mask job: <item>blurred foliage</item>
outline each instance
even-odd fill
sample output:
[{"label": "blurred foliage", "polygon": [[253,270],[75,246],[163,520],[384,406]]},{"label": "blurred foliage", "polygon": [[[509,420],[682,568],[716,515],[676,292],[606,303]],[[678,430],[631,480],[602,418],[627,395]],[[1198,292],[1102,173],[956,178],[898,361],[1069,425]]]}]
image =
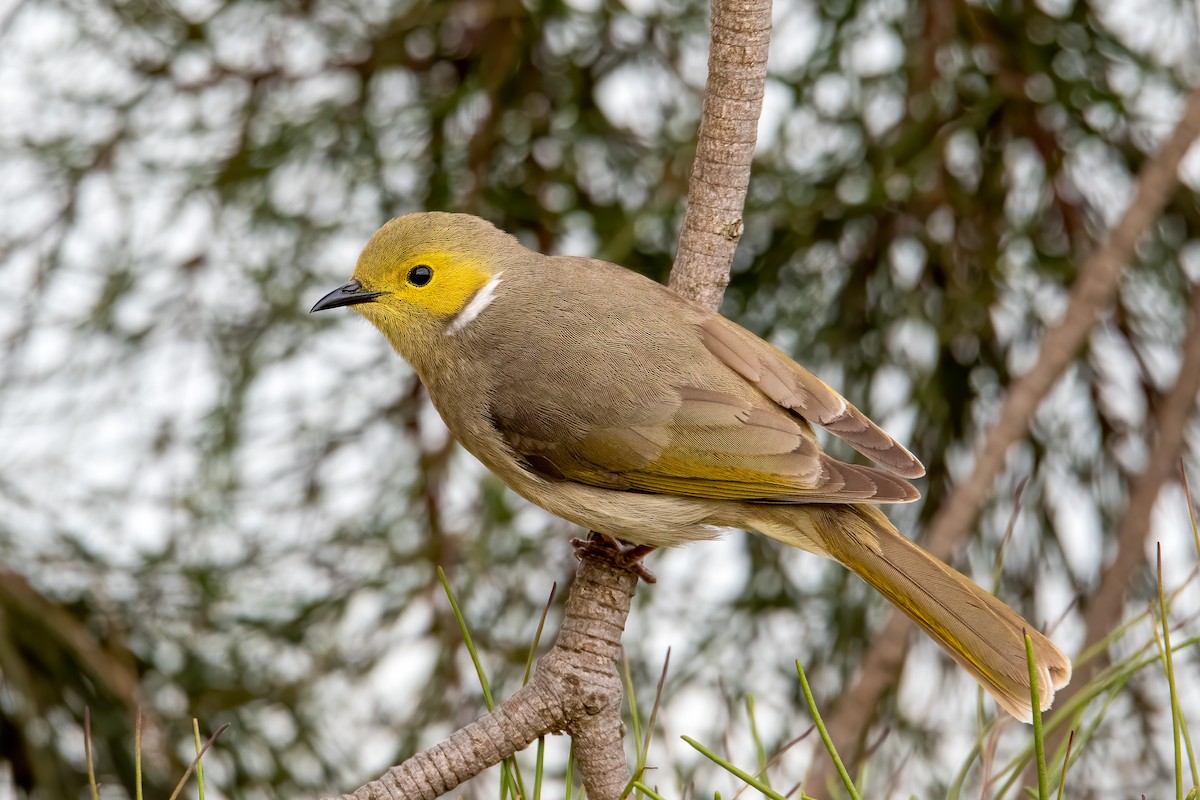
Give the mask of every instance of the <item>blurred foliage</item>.
[{"label": "blurred foliage", "polygon": [[[206,763],[211,796],[290,797],[355,786],[483,709],[455,625],[434,578],[438,564],[448,571],[502,695],[518,685],[526,648],[552,581],[570,577],[569,526],[527,508],[449,442],[411,374],[365,326],[304,313],[315,299],[348,276],[358,249],[386,218],[420,208],[477,212],[546,251],[593,254],[666,279],[685,193],[708,44],[704,4],[674,0],[412,0],[154,0],[21,0],[0,4],[0,267],[7,293],[0,325],[0,578],[0,795],[77,797],[84,783],[79,722],[90,704],[104,784],[132,786],[132,708],[140,702],[154,722],[149,781],[168,792],[191,750],[189,717],[234,725]],[[947,493],[1013,373],[1028,365],[1043,326],[1061,311],[1077,265],[1122,211],[1138,166],[1170,128],[1199,66],[1194,9],[1169,2],[781,0],[747,221],[724,311],[793,353],[901,438],[929,467],[925,503],[896,515],[914,533]],[[1077,362],[1040,412],[1032,437],[1016,449],[962,564],[987,583],[1019,479],[1032,477],[998,591],[1037,621],[1064,617],[1059,638],[1075,645],[1128,476],[1142,466],[1147,417],[1173,378],[1189,277],[1200,276],[1200,207],[1188,189],[1174,199]],[[655,556],[661,584],[641,593],[627,639],[634,675],[648,691],[668,644],[678,653],[664,703],[664,726],[712,742],[735,728],[722,696],[754,691],[769,750],[804,730],[792,663],[802,657],[819,696],[839,695],[887,607],[843,571],[751,536],[725,542]],[[970,681],[919,646],[899,692],[878,714],[876,770],[907,792],[934,792],[951,780],[939,757],[973,736]],[[1073,771],[1074,787],[1164,787],[1162,695],[1144,689],[1090,746],[1105,755]],[[659,781],[687,786],[702,765],[664,744]],[[814,751],[798,748],[778,768],[799,775]]]}]

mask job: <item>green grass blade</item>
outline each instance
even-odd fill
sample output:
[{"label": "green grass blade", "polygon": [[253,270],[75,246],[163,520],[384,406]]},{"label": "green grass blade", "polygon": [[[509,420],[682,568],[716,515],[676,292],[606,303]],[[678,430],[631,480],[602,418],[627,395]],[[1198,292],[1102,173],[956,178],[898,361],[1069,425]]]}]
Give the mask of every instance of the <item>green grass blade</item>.
[{"label": "green grass blade", "polygon": [[142,775],[142,749],[143,719],[141,709],[139,704],[136,711],[135,722],[135,800],[143,800]]},{"label": "green grass blade", "polygon": [[[646,770],[649,749],[656,723],[666,677],[669,669],[671,649],[668,648],[656,690],[655,698],[647,724],[644,739],[639,743],[635,731],[635,747],[637,751],[637,761],[633,774],[620,795],[618,800],[623,800],[632,792],[637,789],[637,785],[642,779]],[[625,679],[628,693],[633,696],[632,682],[626,660]]]},{"label": "green grass blade", "polygon": [[[1182,457],[1180,463],[1180,469],[1187,508],[1189,512],[1189,519],[1197,551],[1197,555],[1200,556],[1200,528],[1198,524],[1186,469]],[[1193,785],[1192,793],[1195,793],[1200,785],[1200,764],[1198,764],[1185,717],[1180,715],[1181,728],[1188,755]]]},{"label": "green grass blade", "polygon": [[[1112,644],[1123,637],[1126,632],[1138,625],[1145,619],[1150,620],[1152,627],[1156,625],[1152,618],[1153,612],[1150,606],[1145,611],[1125,621],[1110,631],[1104,638],[1082,651],[1077,657],[1072,660],[1076,668],[1088,662],[1102,653],[1105,653]],[[1184,591],[1190,581],[1200,574],[1200,564],[1192,569],[1183,584],[1173,590],[1168,596],[1168,605],[1172,605],[1177,596]],[[1143,648],[1148,650],[1152,643],[1148,641]]]},{"label": "green grass blade", "polygon": [[522,681],[522,686],[526,685],[530,677],[536,653],[548,614],[553,602],[556,592],[557,586],[557,582],[553,582],[549,596],[543,610],[528,654]]},{"label": "green grass blade", "polygon": [[[522,686],[526,685],[530,678],[537,650],[543,633],[546,620],[557,590],[557,582],[553,582],[547,601],[544,606],[528,653],[522,680]],[[544,737],[539,737],[537,748],[533,793],[533,800],[540,800],[541,789],[544,777],[544,759],[545,741]],[[517,779],[523,797],[526,797],[522,777],[518,768]],[[516,768],[515,756],[511,761]]]},{"label": "green grass blade", "polygon": [[745,701],[746,710],[749,721],[752,738],[755,749],[758,769],[757,773],[765,785],[770,786],[770,782],[767,773],[768,762],[765,749],[758,729],[755,710],[755,701],[753,695],[747,695]]},{"label": "green grass blade", "polygon": [[1183,772],[1180,721],[1181,715],[1176,686],[1169,631],[1170,627],[1163,585],[1161,543],[1157,543],[1157,573],[1159,608],[1162,627],[1163,645],[1163,659],[1168,683],[1172,714],[1172,724],[1176,796],[1177,800],[1183,800]]},{"label": "green grass blade", "polygon": [[567,764],[565,769],[564,780],[565,787],[564,794],[564,800],[571,800],[572,790],[574,750],[574,741],[572,740],[569,748]]},{"label": "green grass blade", "polygon": [[[1044,730],[1048,734],[1060,728],[1079,724],[1085,711],[1096,698],[1107,695],[1101,714],[1092,720],[1083,734],[1076,737],[1080,742],[1077,754],[1099,726],[1109,706],[1126,683],[1136,674],[1149,666],[1161,663],[1161,656],[1156,652],[1150,655],[1143,655],[1138,652],[1104,670],[1059,709]],[[1004,784],[994,793],[992,797],[1004,797],[1019,778],[1024,766],[1033,755],[1034,747],[1031,742],[1013,757],[1006,766],[995,773],[996,780],[1008,776]],[[1200,635],[1189,637],[1171,648],[1176,652],[1200,645]]]},{"label": "green grass blade", "polygon": [[643,794],[650,798],[650,800],[665,800],[659,794],[640,781],[635,781],[633,787]]},{"label": "green grass blade", "polygon": [[1180,706],[1179,715],[1180,726],[1186,753],[1188,757],[1193,785],[1195,787],[1200,787],[1200,765],[1198,765],[1195,753],[1184,713]]},{"label": "green grass blade", "polygon": [[472,662],[476,671],[478,680],[481,686],[486,705],[489,711],[494,711],[494,702],[489,683],[466,622],[454,593],[442,568],[438,566],[437,574],[449,601],[454,616],[460,628],[460,631]]},{"label": "green grass blade", "polygon": [[618,800],[625,800],[631,793],[637,789],[637,786],[644,774],[644,768],[639,767],[634,772],[620,794]]},{"label": "green grass blade", "polygon": [[1182,482],[1192,530],[1197,551],[1197,555],[1200,556],[1200,528],[1197,524],[1197,520],[1186,468],[1182,457],[1180,460],[1180,469]]},{"label": "green grass blade", "polygon": [[515,783],[510,782],[510,786],[515,786],[518,796],[523,800],[529,797],[527,793],[522,774],[516,760],[515,756],[510,756],[504,764],[505,768],[510,767],[515,777]]},{"label": "green grass blade", "polygon": [[1049,800],[1048,782],[1044,742],[1044,737],[1038,677],[1032,641],[1027,633],[1023,633],[1027,659],[1030,683],[1030,692],[1032,704],[1032,716],[1038,783],[1038,800]]},{"label": "green grass blade", "polygon": [[697,741],[685,735],[681,737],[684,741],[715,763],[727,771],[754,788],[772,800],[785,800],[784,796],[745,771],[737,767],[727,760],[717,755],[711,750]]},{"label": "green grass blade", "polygon": [[177,800],[186,785],[188,779],[204,754],[211,748],[216,741],[224,732],[230,728],[231,724],[227,723],[217,729],[204,744],[197,755],[189,765],[178,783],[167,800]]},{"label": "green grass blade", "polygon": [[[790,749],[804,740],[816,730],[815,725],[810,725],[803,733],[795,737],[786,743],[773,755],[769,758],[764,769],[755,775],[756,778],[762,778],[766,771],[777,764]],[[791,797],[799,791],[801,795],[801,800],[805,797],[801,789],[803,783],[797,783],[792,789],[785,793],[785,797]],[[741,796],[749,786],[742,786],[734,796],[734,800]]]},{"label": "green grass blade", "polygon": [[[467,623],[443,569],[439,566],[436,572],[445,592],[479,681],[488,711],[494,711],[494,700],[485,671],[469,631]],[[527,798],[521,773],[515,757],[511,756],[501,763],[501,799],[506,791],[511,795]],[[517,776],[514,783],[513,772]]]},{"label": "green grass blade", "polygon": [[197,786],[198,800],[204,800],[204,776],[201,755],[202,745],[197,718],[193,717],[192,722],[196,755],[196,764]]},{"label": "green grass blade", "polygon": [[98,788],[95,776],[94,763],[92,751],[92,744],[90,711],[90,707],[85,705],[84,722],[84,745],[86,765],[89,783],[89,789],[92,800],[99,800],[99,795]]},{"label": "green grass blade", "polygon": [[824,723],[820,715],[800,661],[796,660],[796,665],[805,698],[821,738],[852,800],[862,800],[845,766],[840,758]]},{"label": "green grass blade", "polygon": [[533,800],[540,800],[544,773],[545,736],[538,737],[535,765],[535,771],[533,793]]},{"label": "green grass blade", "polygon": [[638,762],[635,766],[635,775],[642,765],[641,756],[641,748],[642,736],[639,709],[631,673],[630,661],[626,657],[623,661],[623,680],[629,705],[631,726],[633,738],[638,755]]},{"label": "green grass blade", "polygon": [[[1102,695],[1106,695],[1100,710],[1078,738],[1082,746],[1099,728],[1106,716],[1108,709],[1137,670],[1123,671],[1105,675],[1094,680],[1064,707],[1045,729],[1048,734],[1068,721],[1078,724],[1085,710],[1093,700]],[[1034,757],[1034,745],[1031,741],[1003,768],[996,772],[994,780],[998,781],[1006,775],[1009,776],[991,796],[998,798],[1006,797],[1014,784],[1020,779],[1030,759]]]},{"label": "green grass blade", "polygon": [[1179,708],[1179,717],[1180,727],[1186,752],[1188,757],[1193,785],[1195,787],[1200,787],[1200,765],[1198,765],[1192,741],[1187,724],[1186,717],[1183,713],[1182,707]]}]

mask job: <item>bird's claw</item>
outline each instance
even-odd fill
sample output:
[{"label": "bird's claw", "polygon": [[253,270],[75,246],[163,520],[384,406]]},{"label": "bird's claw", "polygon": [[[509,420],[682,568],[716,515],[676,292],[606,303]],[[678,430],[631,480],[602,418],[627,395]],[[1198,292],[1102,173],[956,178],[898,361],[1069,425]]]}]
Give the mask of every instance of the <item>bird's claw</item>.
[{"label": "bird's claw", "polygon": [[629,544],[606,534],[592,531],[587,539],[573,538],[571,543],[575,550],[575,556],[581,560],[588,559],[604,562],[629,572],[649,584],[656,584],[657,577],[641,562],[647,555],[655,550],[655,546]]}]

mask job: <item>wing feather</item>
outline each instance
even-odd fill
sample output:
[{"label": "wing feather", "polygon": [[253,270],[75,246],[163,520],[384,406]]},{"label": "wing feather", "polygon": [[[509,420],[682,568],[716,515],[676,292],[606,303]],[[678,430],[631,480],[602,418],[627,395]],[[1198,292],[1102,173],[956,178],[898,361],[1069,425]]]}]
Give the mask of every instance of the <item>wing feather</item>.
[{"label": "wing feather", "polygon": [[831,502],[908,502],[920,496],[908,482],[875,469],[836,461],[821,451],[809,426],[785,411],[756,407],[746,398],[709,389],[683,387],[672,402],[663,404],[654,414],[640,408],[638,425],[597,427],[581,436],[552,441],[517,430],[514,421],[493,414],[493,423],[525,468],[549,480],[570,480],[605,488],[661,493],[713,499],[779,503]]},{"label": "wing feather", "polygon": [[[914,457],[832,389],[775,348],[735,324],[680,302],[680,317],[669,320],[648,306],[638,313],[647,315],[640,327],[608,326],[602,344],[609,357],[601,365],[594,350],[577,346],[593,321],[592,309],[576,314],[569,305],[549,310],[572,336],[526,349],[498,349],[495,358],[531,360],[535,385],[496,385],[488,402],[491,422],[525,470],[551,481],[569,481],[602,488],[765,503],[878,503],[914,501],[919,494],[907,480],[925,472]],[[877,467],[846,464],[822,452],[812,426],[821,425],[869,458]],[[637,377],[630,381],[613,381],[616,375]]]},{"label": "wing feather", "polygon": [[711,353],[777,403],[795,412],[806,420],[829,430],[878,465],[904,478],[918,478],[924,475],[924,468],[915,457],[833,389],[774,347],[724,318],[714,315],[701,325],[704,344]]}]

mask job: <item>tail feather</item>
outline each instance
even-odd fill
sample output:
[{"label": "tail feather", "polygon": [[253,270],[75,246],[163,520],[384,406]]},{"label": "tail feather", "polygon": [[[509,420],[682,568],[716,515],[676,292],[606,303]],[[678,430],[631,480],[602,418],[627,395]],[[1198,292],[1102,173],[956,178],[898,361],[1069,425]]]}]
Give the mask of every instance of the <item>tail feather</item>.
[{"label": "tail feather", "polygon": [[1033,719],[1024,635],[1028,633],[1033,643],[1042,711],[1050,707],[1056,690],[1069,683],[1072,663],[1055,645],[1007,605],[900,534],[876,507],[864,505],[844,506],[798,506],[763,509],[758,530],[785,543],[825,555],[847,566],[911,618],[961,666],[970,672],[1010,715],[1027,722]]}]

